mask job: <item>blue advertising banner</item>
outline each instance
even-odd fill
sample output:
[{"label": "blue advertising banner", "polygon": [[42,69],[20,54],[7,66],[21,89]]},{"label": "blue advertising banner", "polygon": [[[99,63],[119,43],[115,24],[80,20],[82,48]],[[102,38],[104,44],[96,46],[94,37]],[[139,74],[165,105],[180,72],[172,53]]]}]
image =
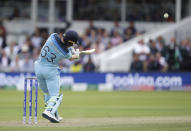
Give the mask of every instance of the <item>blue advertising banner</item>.
[{"label": "blue advertising banner", "polygon": [[[98,84],[96,85],[103,84],[107,84],[112,85],[114,91],[115,90],[191,90],[191,73],[61,73],[61,77],[60,82],[61,80],[61,85],[72,85],[77,83]],[[15,85],[18,87],[23,87],[23,81],[25,77],[28,77],[35,76],[34,73],[0,73],[0,87],[5,86],[11,86]]]},{"label": "blue advertising banner", "polygon": [[105,77],[106,77],[106,83],[111,83],[114,87],[115,90],[191,90],[191,73],[107,73]]}]

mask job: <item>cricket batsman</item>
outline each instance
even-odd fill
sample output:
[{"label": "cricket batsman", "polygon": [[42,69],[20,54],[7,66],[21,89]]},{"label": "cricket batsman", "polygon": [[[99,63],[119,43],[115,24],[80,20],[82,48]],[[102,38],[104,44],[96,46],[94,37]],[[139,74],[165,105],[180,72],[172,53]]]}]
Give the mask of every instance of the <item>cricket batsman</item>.
[{"label": "cricket batsman", "polygon": [[62,119],[63,118],[58,115],[58,108],[62,100],[63,95],[59,95],[60,85],[59,81],[60,79],[60,73],[58,64],[61,59],[67,59],[72,60],[79,59],[80,54],[79,50],[75,50],[73,46],[78,43],[79,36],[78,36],[77,32],[71,30],[66,32],[62,35],[59,35],[56,33],[51,34],[42,48],[39,56],[38,60],[35,61],[35,73],[37,77],[39,84],[40,87],[44,93],[44,99],[46,106],[46,108],[42,114],[43,117],[54,123],[59,123]]}]

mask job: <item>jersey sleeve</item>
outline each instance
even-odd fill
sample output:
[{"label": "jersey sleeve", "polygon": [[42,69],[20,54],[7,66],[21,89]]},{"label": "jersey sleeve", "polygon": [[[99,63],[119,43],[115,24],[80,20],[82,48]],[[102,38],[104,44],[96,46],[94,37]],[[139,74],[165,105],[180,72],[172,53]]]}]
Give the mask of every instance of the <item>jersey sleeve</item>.
[{"label": "jersey sleeve", "polygon": [[72,58],[72,54],[70,49],[69,51],[65,56],[66,59],[68,59]]}]

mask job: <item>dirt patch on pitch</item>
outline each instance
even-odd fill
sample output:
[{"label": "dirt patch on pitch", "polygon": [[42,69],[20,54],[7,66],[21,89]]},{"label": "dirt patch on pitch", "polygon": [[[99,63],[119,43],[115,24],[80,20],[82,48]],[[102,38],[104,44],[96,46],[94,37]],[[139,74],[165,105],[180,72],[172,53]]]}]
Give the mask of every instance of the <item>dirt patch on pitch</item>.
[{"label": "dirt patch on pitch", "polygon": [[191,123],[191,117],[185,117],[181,116],[179,117],[123,117],[115,118],[117,117],[107,118],[75,118],[68,119],[70,118],[65,119],[60,123],[49,123],[49,122],[45,120],[41,120],[36,124],[31,125],[27,124],[23,124],[22,122],[14,121],[0,121],[0,127],[23,127],[27,126],[46,127],[83,127],[96,126],[100,126],[119,125],[124,125],[149,124],[167,124],[186,123]]}]

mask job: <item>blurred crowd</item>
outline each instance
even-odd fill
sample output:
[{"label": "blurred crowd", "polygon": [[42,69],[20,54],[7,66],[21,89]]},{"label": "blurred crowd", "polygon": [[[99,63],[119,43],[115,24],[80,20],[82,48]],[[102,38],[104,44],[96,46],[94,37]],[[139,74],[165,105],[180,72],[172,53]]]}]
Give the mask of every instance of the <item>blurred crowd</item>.
[{"label": "blurred crowd", "polygon": [[[155,40],[151,40],[147,43],[144,42],[144,39],[139,40],[135,46],[133,53],[133,60],[131,64],[130,71],[135,72],[166,72],[168,71],[172,72],[181,71],[191,71],[191,41],[188,37],[179,42],[177,42],[176,38],[172,37],[170,43],[166,43],[164,39],[160,36]],[[92,55],[85,55],[81,56],[80,60],[75,61],[71,62],[71,61],[65,59],[60,62],[60,67],[63,67],[63,71],[68,72],[94,72],[98,71],[98,70],[95,64],[95,55],[100,53],[111,48],[121,44],[125,41],[127,41],[140,34],[136,29],[133,22],[130,22],[126,28],[122,28],[116,20],[112,29],[108,31],[103,28],[96,27],[92,21],[90,21],[89,26],[85,29],[84,33],[80,34],[80,47],[79,45],[80,50],[84,50],[92,48],[96,48],[96,53]],[[41,48],[44,44],[49,36],[49,34],[45,31],[41,31],[37,28],[33,34],[26,37],[22,43],[18,43],[14,40],[7,42],[6,38],[7,35],[6,30],[0,22],[0,71],[7,72],[33,72],[34,68],[33,65],[34,61],[38,58]],[[62,32],[56,32],[59,33],[64,33]]]},{"label": "blurred crowd", "polygon": [[42,44],[48,36],[48,34],[46,33],[42,33],[41,36],[38,28],[32,36],[26,36],[26,39],[21,43],[16,43],[18,42],[14,39],[10,40],[12,41],[7,42],[6,31],[6,30],[1,24],[0,26],[0,71],[7,72],[33,72],[34,68],[33,69],[33,64],[34,60],[36,60],[39,54]]},{"label": "blurred crowd", "polygon": [[190,71],[191,71],[191,39],[187,38],[186,38],[179,42],[178,43],[175,37],[171,37],[170,43],[166,43],[162,37],[160,36],[155,40],[151,40],[150,39],[148,43],[145,43],[143,39],[140,40],[135,47],[133,53],[133,61],[131,64],[131,69],[129,69],[133,72],[165,72],[167,71],[172,72],[185,71],[183,72]]},{"label": "blurred crowd", "polygon": [[[135,46],[133,53],[133,60],[131,64],[130,71],[135,72],[164,72],[171,71],[169,72],[184,71],[191,71],[191,41],[188,37],[179,42],[177,42],[176,38],[172,37],[169,44],[160,36],[155,40],[151,40],[147,43],[144,42],[144,39],[139,40]],[[96,27],[92,21],[90,21],[89,26],[85,29],[84,33],[80,34],[80,47],[79,45],[80,50],[87,50],[85,49],[95,48],[96,50],[95,54],[92,55],[85,55],[81,56],[80,60],[75,61],[71,62],[71,61],[65,59],[60,62],[60,67],[63,67],[63,71],[68,72],[94,72],[98,71],[98,70],[95,64],[95,55],[100,53],[111,48],[121,44],[125,41],[127,41],[140,34],[136,29],[133,22],[130,22],[126,28],[122,28],[116,20],[113,27],[109,32],[103,28]],[[14,40],[7,42],[6,38],[7,35],[6,30],[0,22],[0,71],[7,72],[34,72],[33,62],[38,58],[41,48],[44,44],[49,36],[49,34],[45,31],[41,31],[37,28],[33,34],[26,37],[24,41],[20,43]],[[59,33],[64,33],[62,32],[56,32]]]},{"label": "blurred crowd", "polygon": [[[98,54],[115,46],[122,44],[123,42],[128,40],[134,37],[138,34],[139,34],[136,29],[133,22],[129,22],[131,23],[125,28],[122,28],[116,20],[113,27],[110,31],[108,31],[103,28],[96,27],[93,22],[94,21],[90,21],[89,26],[85,29],[84,33],[80,34],[80,47],[79,45],[80,50],[84,50],[92,48],[93,48],[97,49],[94,55],[87,55],[81,56],[80,60],[72,62],[68,60],[64,60],[60,62],[60,67],[64,67],[62,71],[69,72],[93,72],[97,71],[97,69],[95,63],[95,54]],[[6,30],[2,24],[0,24],[0,71],[11,72],[31,72],[34,70],[33,63],[38,57],[40,52],[41,47],[43,46],[49,36],[49,34],[45,31],[41,31],[37,28],[33,34],[26,37],[24,41],[19,43],[15,40],[10,40],[12,41],[7,42],[6,38],[7,35]],[[56,32],[59,33],[64,33],[62,32]]]}]

